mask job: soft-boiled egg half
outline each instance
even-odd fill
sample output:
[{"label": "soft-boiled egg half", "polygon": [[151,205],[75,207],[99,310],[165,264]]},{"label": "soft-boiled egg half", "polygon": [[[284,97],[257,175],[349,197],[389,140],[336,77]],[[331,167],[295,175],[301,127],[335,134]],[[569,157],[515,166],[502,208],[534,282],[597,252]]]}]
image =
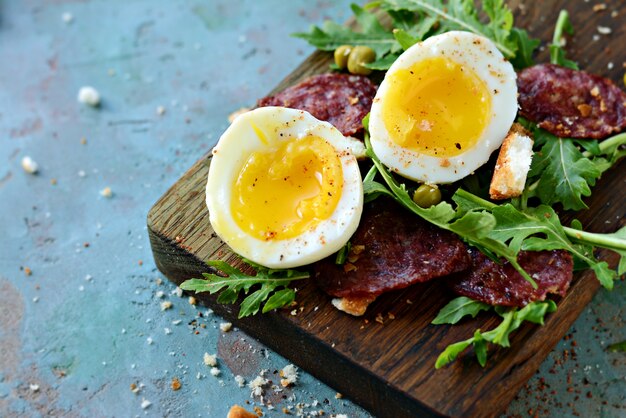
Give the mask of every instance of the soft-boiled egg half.
[{"label": "soft-boiled egg half", "polygon": [[355,155],[355,140],[345,137],[329,123],[320,121],[307,112],[279,107],[266,107],[256,109],[238,116],[224,133],[213,150],[206,191],[206,201],[210,215],[210,222],[218,236],[238,254],[259,264],[272,268],[288,268],[309,264],[335,253],[345,245],[357,228],[363,208],[362,180]]},{"label": "soft-boiled egg half", "polygon": [[469,175],[488,160],[491,153],[500,146],[513,122],[517,111],[517,97],[516,74],[512,66],[489,39],[468,32],[452,31],[428,39],[409,48],[391,66],[378,90],[372,106],[369,125],[372,146],[379,159],[393,171],[409,179],[430,184],[451,183]]}]

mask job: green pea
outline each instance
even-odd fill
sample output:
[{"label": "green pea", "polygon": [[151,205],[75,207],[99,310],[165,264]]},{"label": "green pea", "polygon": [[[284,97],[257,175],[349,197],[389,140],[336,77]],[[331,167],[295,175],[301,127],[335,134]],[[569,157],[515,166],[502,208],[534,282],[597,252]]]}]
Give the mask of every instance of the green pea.
[{"label": "green pea", "polygon": [[413,201],[419,206],[423,208],[427,208],[437,204],[442,201],[442,196],[440,190],[436,186],[432,186],[424,184],[417,188],[413,196]]},{"label": "green pea", "polygon": [[347,64],[348,71],[353,74],[364,75],[370,74],[373,71],[365,66],[365,64],[371,63],[375,60],[376,54],[374,50],[366,46],[356,46],[350,53]]},{"label": "green pea", "polygon": [[348,62],[348,58],[350,54],[354,47],[350,45],[343,45],[334,50],[334,61],[338,68],[342,70],[346,68]]}]

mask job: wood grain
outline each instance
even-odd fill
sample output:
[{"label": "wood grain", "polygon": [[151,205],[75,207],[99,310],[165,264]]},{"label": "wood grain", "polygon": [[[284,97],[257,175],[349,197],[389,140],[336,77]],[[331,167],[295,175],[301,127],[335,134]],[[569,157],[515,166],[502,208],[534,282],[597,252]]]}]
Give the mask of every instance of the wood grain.
[{"label": "wood grain", "polygon": [[[591,273],[577,274],[568,295],[558,302],[558,312],[548,317],[544,327],[524,326],[512,338],[512,347],[507,350],[491,348],[489,362],[483,370],[469,354],[447,368],[436,371],[434,365],[436,357],[448,344],[470,337],[476,328],[489,329],[498,322],[492,315],[484,314],[455,326],[430,326],[430,321],[451,296],[439,283],[418,285],[382,296],[371,305],[363,318],[354,318],[339,312],[331,306],[329,297],[318,290],[311,281],[299,288],[297,316],[284,311],[237,320],[238,306],[216,304],[214,296],[199,295],[200,300],[244,330],[380,417],[448,416],[459,417],[492,417],[504,409],[590,301],[599,285]],[[204,190],[210,159],[207,153],[154,205],[148,216],[150,240],[158,268],[169,278],[178,284],[207,270],[202,260],[223,259],[232,262],[238,260],[214,234],[209,223]],[[624,39],[626,28],[609,14],[616,9],[619,17],[626,16],[626,3],[614,1],[603,13],[593,13],[591,3],[552,0],[522,5],[511,1],[517,24],[545,42],[551,39],[552,28],[560,9],[567,5],[578,33],[569,43],[569,57],[578,60],[586,70],[610,77],[619,82],[623,73],[622,62],[626,60],[620,39]],[[624,171],[626,162],[622,162],[605,174],[586,203],[593,209],[576,214],[589,231],[610,232],[623,225],[626,202]],[[331,54],[316,52],[275,88],[280,90],[310,75],[327,71]],[[614,33],[597,41],[593,38],[598,25],[613,27]],[[606,251],[601,255],[611,263],[616,263],[616,255]],[[547,54],[545,50],[537,58],[537,62],[546,62]],[[572,214],[565,213],[564,220],[572,219]],[[609,62],[613,62],[613,70],[606,68]],[[382,315],[382,324],[374,319]]]}]

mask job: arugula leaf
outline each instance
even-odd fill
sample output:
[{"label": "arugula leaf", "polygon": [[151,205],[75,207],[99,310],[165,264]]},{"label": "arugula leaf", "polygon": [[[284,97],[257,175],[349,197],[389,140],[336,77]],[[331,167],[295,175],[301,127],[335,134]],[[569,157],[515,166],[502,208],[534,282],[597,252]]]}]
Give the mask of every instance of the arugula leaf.
[{"label": "arugula leaf", "polygon": [[379,60],[389,53],[393,49],[400,51],[399,45],[391,32],[382,26],[375,15],[355,4],[351,4],[351,8],[360,27],[359,33],[343,25],[330,21],[326,21],[321,28],[313,25],[308,33],[295,33],[294,36],[305,40],[317,48],[324,51],[332,51],[341,45],[367,46],[371,48],[376,52],[376,56]]},{"label": "arugula leaf", "polygon": [[565,41],[563,34],[563,31],[572,36],[573,32],[573,27],[569,19],[569,13],[565,10],[561,10],[556,23],[552,42],[549,46],[550,54],[550,63],[569,68],[579,70],[578,66],[576,62],[569,60],[565,58],[565,52],[563,48]]},{"label": "arugula leaf", "polygon": [[446,347],[445,349],[438,357],[435,364],[435,368],[438,369],[456,360],[456,359],[474,340],[474,338],[470,338],[470,339],[452,344]]},{"label": "arugula leaf", "polygon": [[412,200],[404,184],[398,183],[387,168],[382,164],[372,149],[368,133],[365,137],[366,152],[383,178],[394,199],[403,206],[425,220],[443,229],[456,233],[464,240],[492,258],[501,257],[505,259],[536,289],[536,283],[521,267],[517,260],[517,253],[503,242],[490,237],[489,232],[496,224],[495,219],[492,214],[486,211],[464,213],[455,211],[449,203],[443,201],[428,208],[422,208]]},{"label": "arugula leaf", "polygon": [[517,44],[516,48],[517,52],[515,57],[511,59],[512,65],[517,69],[522,69],[534,65],[533,55],[535,51],[541,43],[539,39],[530,38],[525,30],[517,28],[511,28],[511,38]]},{"label": "arugula leaf", "polygon": [[492,309],[490,305],[480,302],[464,296],[462,296],[454,299],[441,309],[436,318],[431,323],[436,325],[441,324],[455,324],[461,320],[465,316],[470,315],[474,318],[480,311]]},{"label": "arugula leaf", "polygon": [[613,234],[598,234],[565,227],[561,224],[557,214],[552,208],[546,205],[541,205],[535,208],[527,208],[521,211],[510,204],[498,205],[482,199],[459,188],[452,199],[464,210],[481,211],[489,212],[495,217],[496,225],[488,233],[488,237],[499,242],[509,242],[509,248],[513,251],[526,250],[533,251],[557,249],[563,249],[569,251],[577,259],[583,262],[596,273],[597,278],[604,287],[610,290],[617,275],[615,271],[609,268],[606,262],[597,260],[593,252],[592,246],[597,246],[615,251],[621,254],[626,253],[626,231],[621,230]]},{"label": "arugula leaf", "polygon": [[[512,58],[516,56],[517,43],[510,36],[513,23],[513,16],[509,8],[504,4],[503,0],[484,0],[480,9],[473,0],[384,0],[380,2],[383,9],[390,10],[408,10],[439,18],[440,32],[452,30],[462,30],[467,31],[490,38],[507,58]],[[484,25],[479,18],[480,12],[484,12],[488,17],[488,22]]]},{"label": "arugula leaf", "polygon": [[538,153],[533,158],[528,178],[529,183],[536,182],[528,187],[531,196],[537,196],[545,204],[550,205],[561,203],[565,209],[579,210],[588,207],[582,200],[582,196],[588,196],[592,193],[590,188],[602,174],[602,170],[592,161],[584,156],[572,140],[557,137],[541,129],[535,127],[533,131],[535,137],[543,145]]},{"label": "arugula leaf", "polygon": [[261,309],[261,305],[265,303],[262,310],[263,313],[288,305],[295,299],[295,291],[287,287],[292,281],[305,279],[310,276],[308,272],[302,272],[295,270],[286,270],[270,269],[247,260],[242,260],[257,270],[256,274],[251,276],[221,260],[206,261],[208,266],[227,275],[227,277],[211,273],[202,273],[204,279],[191,279],[184,282],[180,285],[181,289],[197,293],[206,292],[213,294],[221,291],[217,299],[217,303],[231,304],[237,301],[241,292],[248,294],[253,287],[260,286],[243,300],[240,306],[239,318],[256,314]]},{"label": "arugula leaf", "polygon": [[626,352],[626,340],[620,342],[612,344],[607,347],[607,350],[611,352]]},{"label": "arugula leaf", "polygon": [[338,265],[344,265],[350,252],[351,248],[351,242],[349,241],[336,253],[335,264]]},{"label": "arugula leaf", "polygon": [[487,360],[487,340],[484,339],[482,334],[478,328],[474,333],[472,345],[473,344],[476,357],[481,367],[485,367]]},{"label": "arugula leaf", "polygon": [[[479,2],[472,0],[382,0],[369,3],[363,8],[353,4],[351,8],[359,25],[358,29],[354,30],[327,20],[321,27],[312,26],[309,32],[296,33],[292,35],[305,40],[320,50],[331,51],[342,45],[368,46],[376,52],[376,61],[365,65],[370,69],[386,71],[402,52],[412,45],[431,36],[451,30],[463,30],[484,36],[492,40],[504,55],[518,68],[523,68],[532,64],[532,55],[539,41],[529,38],[525,30],[513,28],[513,15],[503,0],[486,0]],[[387,14],[391,21],[391,29],[386,29],[370,9],[379,7]],[[486,16],[486,23],[481,22],[480,16]]]},{"label": "arugula leaf", "polygon": [[407,50],[412,46],[420,40],[407,32],[401,29],[394,29],[393,34],[395,38],[401,46],[403,50]]},{"label": "arugula leaf", "polygon": [[438,357],[435,364],[435,368],[438,369],[452,362],[467,348],[473,344],[475,354],[482,368],[486,365],[487,357],[487,342],[507,348],[510,347],[510,335],[521,326],[524,321],[543,325],[546,313],[556,312],[557,306],[553,301],[549,300],[544,302],[539,301],[531,302],[521,309],[517,308],[506,308],[498,306],[494,309],[503,319],[501,323],[491,331],[481,332],[480,329],[476,330],[472,338],[456,343],[449,345]]}]

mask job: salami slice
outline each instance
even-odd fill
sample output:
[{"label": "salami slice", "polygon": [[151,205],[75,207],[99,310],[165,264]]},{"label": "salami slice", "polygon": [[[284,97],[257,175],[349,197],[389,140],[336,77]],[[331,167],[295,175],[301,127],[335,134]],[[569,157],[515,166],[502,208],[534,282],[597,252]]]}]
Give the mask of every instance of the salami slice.
[{"label": "salami slice", "polygon": [[507,262],[499,265],[475,249],[470,248],[472,265],[469,271],[453,275],[448,279],[448,283],[454,292],[491,305],[514,306],[522,307],[533,301],[543,301],[550,292],[564,297],[573,276],[573,261],[571,255],[566,251],[561,250],[532,252],[520,252],[518,259],[519,263],[533,278],[538,285],[538,289],[533,289],[532,285],[527,281]]},{"label": "salami slice", "polygon": [[358,136],[363,133],[362,120],[370,111],[373,99],[376,93],[376,87],[367,77],[361,76],[336,73],[329,73],[311,77],[296,85],[290,87],[275,95],[266,97],[258,101],[258,107],[273,106],[282,106],[307,111],[318,119],[329,122],[346,136]]},{"label": "salami slice", "polygon": [[521,115],[534,122],[540,127],[559,137],[601,139],[626,129],[626,94],[610,80],[599,76],[550,64],[541,64],[522,70],[518,75],[519,102]]},{"label": "salami slice", "polygon": [[330,257],[319,262],[314,265],[316,281],[320,288],[332,296],[350,299],[366,299],[368,303],[384,292],[404,288],[412,284],[426,281],[468,268],[471,262],[466,247],[453,233],[439,229],[400,207],[393,201],[380,198],[366,206],[359,227],[351,239],[352,252],[345,265],[335,265],[335,257]]}]

